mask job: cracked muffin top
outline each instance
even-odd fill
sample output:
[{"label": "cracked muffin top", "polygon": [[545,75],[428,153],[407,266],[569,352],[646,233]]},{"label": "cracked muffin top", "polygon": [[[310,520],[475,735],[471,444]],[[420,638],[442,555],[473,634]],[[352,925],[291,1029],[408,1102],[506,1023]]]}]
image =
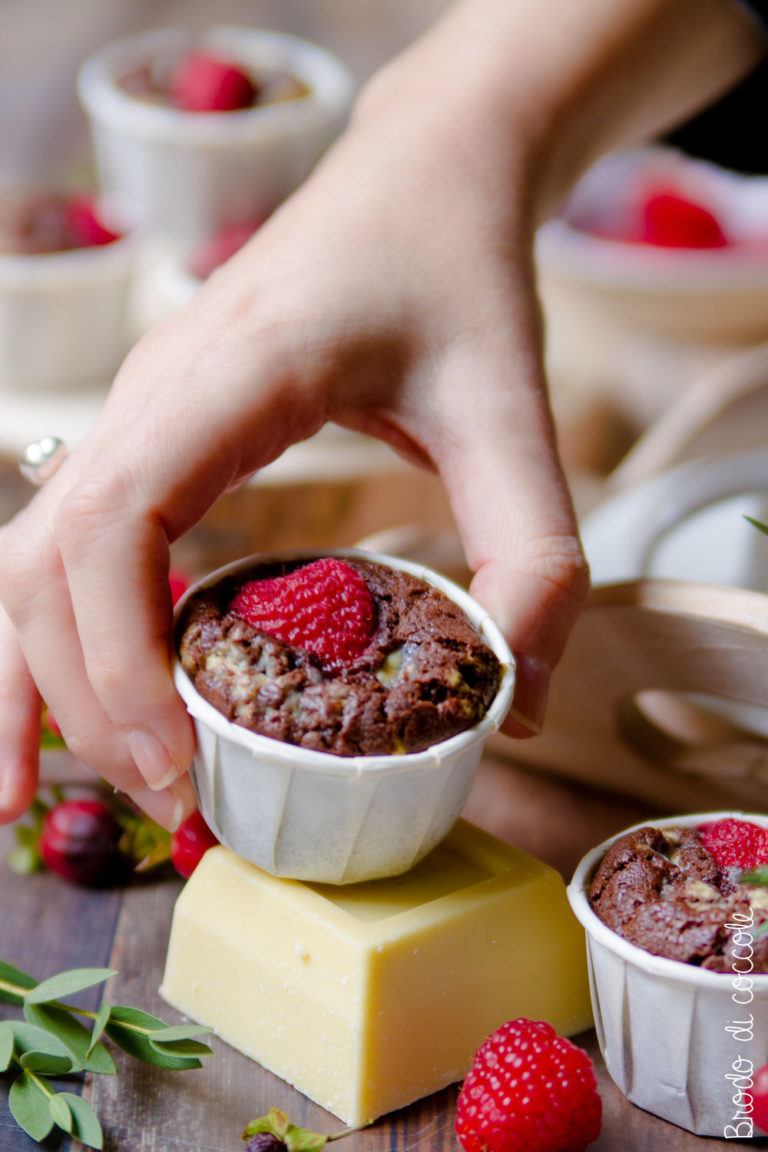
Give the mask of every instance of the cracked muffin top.
[{"label": "cracked muffin top", "polygon": [[496,695],[504,668],[461,607],[426,581],[371,560],[322,560],[261,564],[201,590],[186,603],[178,625],[178,647],[182,666],[200,694],[231,721],[257,733],[309,749],[345,756],[415,753],[471,727],[481,719]]}]

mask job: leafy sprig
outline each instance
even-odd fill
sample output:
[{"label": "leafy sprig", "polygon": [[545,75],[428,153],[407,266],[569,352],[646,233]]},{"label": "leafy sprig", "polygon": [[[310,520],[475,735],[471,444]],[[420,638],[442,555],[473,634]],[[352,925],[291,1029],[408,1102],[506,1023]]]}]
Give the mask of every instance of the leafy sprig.
[{"label": "leafy sprig", "polygon": [[116,974],[113,969],[97,968],[69,969],[41,982],[0,959],[0,1000],[21,1008],[23,1019],[0,1020],[0,1074],[12,1075],[8,1104],[15,1121],[32,1139],[41,1142],[56,1126],[90,1148],[101,1149],[103,1145],[102,1127],[91,1105],[75,1093],[55,1088],[50,1079],[89,1074],[115,1075],[118,1069],[103,1039],[107,1038],[131,1056],[161,1069],[186,1070],[201,1067],[201,1058],[212,1054],[211,1049],[197,1038],[209,1031],[197,1025],[170,1026],[150,1014],[131,1007],[104,1004],[96,1013],[67,1003],[61,999],[100,984]]},{"label": "leafy sprig", "polygon": [[357,1130],[349,1128],[333,1134],[320,1134],[300,1127],[290,1122],[285,1112],[272,1106],[267,1115],[251,1120],[242,1133],[242,1139],[249,1141],[246,1152],[282,1152],[282,1148],[289,1152],[320,1152],[328,1142],[339,1139]]}]

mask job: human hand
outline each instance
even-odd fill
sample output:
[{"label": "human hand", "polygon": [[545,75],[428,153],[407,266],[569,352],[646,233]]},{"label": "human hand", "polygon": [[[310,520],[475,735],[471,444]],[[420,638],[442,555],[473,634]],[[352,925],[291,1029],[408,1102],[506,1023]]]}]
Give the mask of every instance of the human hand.
[{"label": "human hand", "polygon": [[36,782],[40,695],[48,702],[73,752],[162,823],[174,827],[195,805],[186,772],[193,750],[192,726],[170,678],[169,545],[197,522],[216,500],[329,419],[380,437],[443,477],[474,578],[472,591],[500,623],[520,663],[510,730],[520,735],[537,731],[542,719],[548,678],[586,594],[588,581],[567,488],[558,462],[543,376],[531,250],[541,191],[541,137],[531,127],[530,102],[516,122],[492,113],[497,84],[480,83],[473,69],[460,87],[445,87],[445,63],[457,32],[450,22],[428,50],[416,49],[369,88],[347,133],[308,182],[178,315],[141,341],[121,368],[99,419],[81,447],[0,536],[0,819],[12,819],[29,804]]}]

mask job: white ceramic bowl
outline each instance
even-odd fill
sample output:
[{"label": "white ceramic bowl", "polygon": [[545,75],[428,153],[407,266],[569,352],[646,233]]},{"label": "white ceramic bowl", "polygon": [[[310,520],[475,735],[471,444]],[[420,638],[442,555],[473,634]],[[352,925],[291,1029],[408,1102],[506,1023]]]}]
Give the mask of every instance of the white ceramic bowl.
[{"label": "white ceramic bowl", "polygon": [[222,228],[256,216],[265,217],[301,183],[346,122],[355,86],[346,66],[323,48],[291,36],[257,29],[220,26],[195,38],[195,44],[247,65],[283,69],[305,82],[309,89],[307,97],[228,113],[191,113],[135,99],[118,84],[122,77],[156,57],[180,52],[191,41],[188,32],[178,28],[153,31],[114,42],[88,58],[78,76],[78,94],[89,118],[103,187],[127,196],[141,224],[179,238],[190,245],[206,240]]},{"label": "white ceramic bowl", "polygon": [[[768,324],[768,179],[734,174],[710,164],[689,159],[671,149],[650,147],[604,157],[580,182],[561,215],[543,226],[537,238],[537,258],[544,282],[554,281],[563,293],[567,289],[574,300],[600,310],[603,318],[636,331],[669,339],[740,345],[767,338]],[[645,184],[672,185],[715,212],[732,244],[715,249],[669,248],[605,238],[587,229],[589,219],[622,221],[629,214]]]},{"label": "white ceramic bowl", "polygon": [[424,566],[373,552],[350,550],[284,552],[248,558],[214,572],[188,591],[176,608],[177,618],[194,592],[261,561],[313,559],[323,556],[366,559],[420,577],[447,595],[464,610],[501,662],[504,670],[500,687],[484,718],[475,726],[421,752],[399,755],[344,757],[301,748],[256,734],[231,722],[198,694],[178,660],[175,665],[175,683],[195,723],[198,747],[191,773],[201,812],[216,836],[236,853],[274,875],[317,882],[349,883],[403,873],[420,860],[450,831],[466,801],[487,736],[498,728],[507,713],[514,686],[514,660],[506,642],[489,615],[462,588]]},{"label": "white ceramic bowl", "polygon": [[130,343],[128,316],[134,279],[137,244],[135,235],[128,234],[110,244],[62,252],[30,255],[0,255],[0,392],[67,391],[98,385],[107,388]]},{"label": "white ceramic bowl", "polygon": [[[651,954],[620,937],[599,919],[588,902],[588,888],[598,865],[615,836],[590,851],[579,864],[567,891],[571,906],[586,931],[591,994],[598,1040],[608,1072],[625,1095],[638,1106],[698,1135],[727,1139],[751,1135],[749,1074],[768,1061],[768,974],[748,976],[748,932],[737,942],[745,958],[743,972],[719,973]],[[694,826],[733,816],[768,825],[768,816],[731,812],[718,812],[649,820],[633,827]]]}]

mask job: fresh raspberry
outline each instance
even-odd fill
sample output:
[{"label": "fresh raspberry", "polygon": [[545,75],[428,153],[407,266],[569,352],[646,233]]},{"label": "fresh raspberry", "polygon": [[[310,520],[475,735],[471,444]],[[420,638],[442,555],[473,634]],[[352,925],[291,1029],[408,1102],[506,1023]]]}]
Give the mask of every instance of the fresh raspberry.
[{"label": "fresh raspberry", "polygon": [[334,558],[322,558],[282,576],[253,581],[243,586],[231,604],[231,610],[258,630],[283,642],[316,654],[327,668],[338,669],[353,663],[367,647],[374,629],[374,608],[372,596],[361,575],[347,563]]},{"label": "fresh raspberry", "polygon": [[756,1126],[768,1134],[768,1063],[757,1069],[753,1078],[753,1086],[751,1090],[753,1105],[752,1118]]},{"label": "fresh raspberry", "polygon": [[68,208],[68,222],[72,237],[73,244],[76,248],[103,246],[112,243],[121,238],[121,234],[108,228],[99,217],[93,198],[89,196],[79,196],[72,199]]},{"label": "fresh raspberry", "polygon": [[462,1086],[457,1102],[456,1133],[465,1152],[581,1152],[600,1135],[602,1108],[591,1060],[587,1054],[567,1039],[558,1036],[549,1023],[517,1018],[503,1025],[486,1039],[476,1052],[473,1064]]},{"label": "fresh raspberry", "polygon": [[726,818],[699,828],[704,845],[722,869],[733,866],[743,869],[749,869],[768,864],[768,829],[737,818]]},{"label": "fresh raspberry", "polygon": [[186,819],[172,835],[170,849],[172,863],[182,877],[189,878],[207,850],[217,845],[218,841],[204,820],[200,812],[196,811]]},{"label": "fresh raspberry", "polygon": [[250,76],[241,68],[229,61],[204,52],[194,52],[187,55],[178,66],[171,80],[170,93],[173,104],[183,111],[201,113],[235,111],[252,106],[257,96],[257,90]]},{"label": "fresh raspberry", "polygon": [[169,573],[169,582],[173,606],[174,606],[185,592],[186,592],[190,585],[190,581],[186,575],[178,569],[172,568]]},{"label": "fresh raspberry", "polygon": [[643,206],[640,238],[642,242],[659,247],[701,249],[726,247],[728,241],[716,217],[705,207],[692,201],[671,189],[657,191],[648,196]]},{"label": "fresh raspberry", "polygon": [[220,231],[192,257],[189,263],[189,271],[198,279],[204,280],[217,268],[223,264],[248,241],[261,225],[262,220],[257,220],[227,227]]}]

